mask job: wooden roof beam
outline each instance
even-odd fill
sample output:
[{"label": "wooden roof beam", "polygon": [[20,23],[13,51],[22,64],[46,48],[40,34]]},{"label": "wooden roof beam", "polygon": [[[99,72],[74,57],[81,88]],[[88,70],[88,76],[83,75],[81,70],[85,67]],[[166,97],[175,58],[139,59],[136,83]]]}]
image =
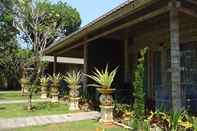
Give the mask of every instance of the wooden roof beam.
[{"label": "wooden roof beam", "polygon": [[188,0],[186,1],[197,6],[197,1],[195,0]]},{"label": "wooden roof beam", "polygon": [[182,8],[179,8],[179,11],[183,13],[191,16],[197,18],[197,12],[194,11],[190,9],[184,7],[180,7]]}]

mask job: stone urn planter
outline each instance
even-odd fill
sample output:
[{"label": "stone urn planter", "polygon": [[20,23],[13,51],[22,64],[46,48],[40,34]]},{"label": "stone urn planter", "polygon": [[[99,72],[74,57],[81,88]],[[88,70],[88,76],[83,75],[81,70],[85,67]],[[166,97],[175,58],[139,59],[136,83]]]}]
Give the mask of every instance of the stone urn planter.
[{"label": "stone urn planter", "polygon": [[58,75],[53,74],[53,76],[49,76],[49,81],[50,79],[52,83],[51,86],[51,91],[50,89],[51,93],[51,97],[52,95],[51,102],[54,103],[59,102],[59,93],[60,81],[62,78],[61,74],[56,74]]},{"label": "stone urn planter", "polygon": [[107,89],[103,88],[97,88],[97,91],[101,94],[99,100],[101,105],[99,106],[101,110],[101,117],[100,122],[107,123],[113,123],[113,110],[114,108],[113,103],[113,99],[112,94],[115,90],[116,89],[106,88]]},{"label": "stone urn planter", "polygon": [[28,93],[28,86],[30,83],[29,79],[27,78],[22,78],[21,81],[21,95],[24,95]]},{"label": "stone urn planter", "polygon": [[41,77],[40,79],[41,93],[41,99],[46,99],[48,95],[48,84],[49,78],[47,77]]},{"label": "stone urn planter", "polygon": [[64,80],[68,83],[69,91],[69,110],[71,111],[75,111],[79,110],[79,101],[80,99],[79,94],[79,90],[78,90],[81,86],[79,85],[81,77],[81,72],[79,71],[73,71],[71,72],[67,72],[65,76],[64,75]]},{"label": "stone urn planter", "polygon": [[109,72],[108,68],[108,64],[105,69],[100,71],[96,68],[95,69],[95,73],[94,71],[93,75],[87,75],[87,77],[88,77],[95,81],[98,84],[91,84],[91,86],[97,87],[101,87],[96,90],[101,94],[99,100],[100,101],[101,117],[100,122],[104,123],[105,124],[112,124],[113,122],[113,110],[114,108],[113,103],[113,99],[112,94],[114,93],[115,89],[112,89],[111,86],[115,76],[117,72],[117,68],[116,67],[113,71]]},{"label": "stone urn planter", "polygon": [[48,83],[41,83],[41,99],[46,99],[48,95],[48,92],[47,94],[48,90]]},{"label": "stone urn planter", "polygon": [[59,83],[53,83],[51,86],[51,97],[52,95],[51,102],[54,103],[59,102],[59,87],[60,87]]},{"label": "stone urn planter", "polygon": [[79,90],[78,89],[82,86],[78,85],[70,85],[68,86],[70,90],[69,91],[69,110],[71,111],[75,111],[79,110],[79,98],[80,100],[79,94]]}]

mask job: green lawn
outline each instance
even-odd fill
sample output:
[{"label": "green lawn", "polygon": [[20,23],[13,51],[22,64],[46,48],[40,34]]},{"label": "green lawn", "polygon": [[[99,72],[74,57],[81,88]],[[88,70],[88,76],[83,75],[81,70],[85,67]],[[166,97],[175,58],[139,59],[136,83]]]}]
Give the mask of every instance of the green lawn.
[{"label": "green lawn", "polygon": [[[4,91],[1,91],[0,96],[0,100],[25,100],[26,98],[26,96],[21,96],[20,92],[18,91],[9,91],[11,92],[7,91],[5,93],[1,93]],[[41,97],[39,95],[35,95],[34,94],[33,99],[38,99]]]},{"label": "green lawn", "polygon": [[65,104],[61,103],[58,104],[58,103],[55,104],[44,102],[40,103],[33,103],[33,104],[36,108],[32,111],[30,112],[26,110],[25,109],[24,105],[26,104],[10,104],[0,105],[0,118],[5,118],[18,117],[35,116],[43,115],[60,114],[64,114],[69,112],[68,108]]},{"label": "green lawn", "polygon": [[70,122],[68,122],[60,124],[55,124],[40,126],[36,126],[24,128],[22,128],[10,130],[8,131],[127,131],[124,129],[119,127],[109,128],[109,127],[107,128],[103,125],[97,122],[98,121],[89,120],[85,120],[87,121]]}]

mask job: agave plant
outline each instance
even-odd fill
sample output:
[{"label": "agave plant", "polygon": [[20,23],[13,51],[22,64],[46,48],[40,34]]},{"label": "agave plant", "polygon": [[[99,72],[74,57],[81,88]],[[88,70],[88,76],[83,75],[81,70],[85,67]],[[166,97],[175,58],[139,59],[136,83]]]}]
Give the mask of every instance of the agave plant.
[{"label": "agave plant", "polygon": [[88,86],[100,87],[105,88],[110,88],[112,83],[114,80],[115,76],[117,72],[118,67],[117,67],[113,70],[110,72],[109,72],[108,68],[108,64],[105,69],[106,70],[102,70],[100,71],[96,68],[95,67],[95,72],[93,72],[93,75],[85,75],[95,81],[97,84],[92,84]]},{"label": "agave plant", "polygon": [[48,83],[49,79],[49,77],[43,76],[41,77],[40,78],[40,83],[44,85],[46,85]]},{"label": "agave plant", "polygon": [[70,85],[78,85],[80,82],[81,76],[81,72],[80,71],[78,72],[73,70],[72,72],[65,73],[67,74],[64,76],[64,80]]},{"label": "agave plant", "polygon": [[62,78],[61,74],[60,73],[56,74],[58,75],[54,74],[51,76],[49,76],[49,80],[51,80],[55,86],[56,85],[60,82],[60,81]]},{"label": "agave plant", "polygon": [[192,117],[192,121],[194,130],[196,131],[197,129],[197,118],[196,117]]}]

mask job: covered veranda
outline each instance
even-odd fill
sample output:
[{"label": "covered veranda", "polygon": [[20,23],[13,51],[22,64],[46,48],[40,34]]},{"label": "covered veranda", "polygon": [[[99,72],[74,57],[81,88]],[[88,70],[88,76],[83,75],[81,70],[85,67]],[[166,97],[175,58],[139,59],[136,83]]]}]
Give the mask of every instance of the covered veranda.
[{"label": "covered veranda", "polygon": [[[149,47],[149,50],[146,56],[145,73],[145,91],[147,104],[147,108],[151,109],[160,108],[163,106],[168,109],[172,109],[176,111],[182,108],[190,108],[195,112],[197,112],[197,79],[197,62],[196,64],[197,55],[197,2],[193,0],[129,0],[111,11],[70,35],[59,41],[49,46],[45,51],[46,55],[53,55],[55,60],[57,56],[66,57],[84,58],[84,64],[83,69],[84,73],[90,73],[96,67],[100,69],[104,68],[108,64],[112,68],[119,66],[119,71],[113,86],[118,90],[115,95],[115,99],[121,101],[132,101],[132,82],[139,52],[139,51],[145,47]],[[87,88],[88,79],[84,77],[83,90],[88,94],[96,93],[93,88]]]}]

